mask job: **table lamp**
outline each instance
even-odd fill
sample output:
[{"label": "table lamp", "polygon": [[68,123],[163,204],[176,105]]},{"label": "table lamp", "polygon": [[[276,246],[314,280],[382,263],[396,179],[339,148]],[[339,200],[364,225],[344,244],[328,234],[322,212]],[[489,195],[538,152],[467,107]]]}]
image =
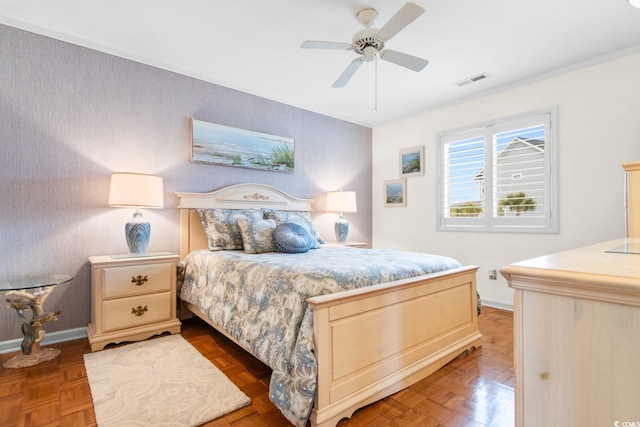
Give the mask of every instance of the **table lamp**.
[{"label": "table lamp", "polygon": [[150,234],[150,225],[142,216],[140,208],[164,208],[163,193],[163,183],[161,177],[136,173],[113,173],[111,179],[109,199],[108,203],[110,207],[134,207],[136,210],[131,221],[126,223],[125,230],[126,238],[130,253],[145,253],[149,242]]},{"label": "table lamp", "polygon": [[339,212],[339,217],[335,224],[334,228],[336,240],[341,243],[346,242],[349,230],[349,223],[343,216],[344,213],[353,213],[357,212],[356,195],[355,191],[336,191],[334,192],[327,192],[326,209],[329,212]]}]

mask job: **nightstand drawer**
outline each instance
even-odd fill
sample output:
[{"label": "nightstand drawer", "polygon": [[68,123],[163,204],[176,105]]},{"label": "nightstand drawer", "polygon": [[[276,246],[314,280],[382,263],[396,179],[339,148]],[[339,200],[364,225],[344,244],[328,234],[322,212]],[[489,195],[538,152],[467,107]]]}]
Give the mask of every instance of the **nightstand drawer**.
[{"label": "nightstand drawer", "polygon": [[102,305],[103,327],[103,331],[106,332],[169,320],[172,318],[172,305],[173,301],[171,292],[158,293],[160,294],[147,295],[103,301]]},{"label": "nightstand drawer", "polygon": [[135,265],[119,267],[111,267],[103,270],[104,277],[102,294],[104,299],[106,299],[150,293],[162,291],[169,291],[171,288],[171,280],[174,267],[174,263],[159,263],[155,264]]}]

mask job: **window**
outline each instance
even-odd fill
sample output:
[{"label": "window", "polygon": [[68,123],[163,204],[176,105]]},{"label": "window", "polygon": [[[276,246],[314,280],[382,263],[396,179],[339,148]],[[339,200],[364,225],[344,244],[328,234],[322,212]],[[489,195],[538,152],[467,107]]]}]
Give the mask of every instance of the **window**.
[{"label": "window", "polygon": [[555,132],[557,108],[545,110],[493,121],[462,129],[442,133],[438,137],[438,165],[437,230],[473,231],[534,232],[557,233],[558,216],[557,211],[556,149]]}]

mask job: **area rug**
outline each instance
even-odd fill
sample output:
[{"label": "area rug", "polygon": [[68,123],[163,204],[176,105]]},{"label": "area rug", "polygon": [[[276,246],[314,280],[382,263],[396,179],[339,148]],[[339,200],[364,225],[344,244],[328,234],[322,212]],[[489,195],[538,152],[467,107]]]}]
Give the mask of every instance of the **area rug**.
[{"label": "area rug", "polygon": [[219,417],[249,404],[251,400],[242,392],[217,368],[180,335],[170,335],[84,355],[84,361],[91,391],[98,427],[163,426],[196,426]]}]

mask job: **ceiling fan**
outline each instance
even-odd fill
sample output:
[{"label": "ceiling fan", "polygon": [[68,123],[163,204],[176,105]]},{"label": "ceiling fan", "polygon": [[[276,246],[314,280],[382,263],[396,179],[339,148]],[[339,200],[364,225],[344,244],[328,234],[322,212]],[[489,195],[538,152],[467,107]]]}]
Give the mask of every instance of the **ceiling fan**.
[{"label": "ceiling fan", "polygon": [[307,40],[300,47],[308,49],[325,49],[352,50],[361,56],[351,62],[332,86],[336,88],[344,87],[363,63],[372,61],[379,56],[383,60],[393,63],[417,72],[422,70],[428,64],[428,60],[390,49],[385,49],[385,45],[390,39],[424,13],[424,9],[415,3],[408,2],[380,29],[371,27],[379,14],[374,8],[366,8],[359,11],[356,15],[357,20],[365,27],[354,35],[351,43]]}]

